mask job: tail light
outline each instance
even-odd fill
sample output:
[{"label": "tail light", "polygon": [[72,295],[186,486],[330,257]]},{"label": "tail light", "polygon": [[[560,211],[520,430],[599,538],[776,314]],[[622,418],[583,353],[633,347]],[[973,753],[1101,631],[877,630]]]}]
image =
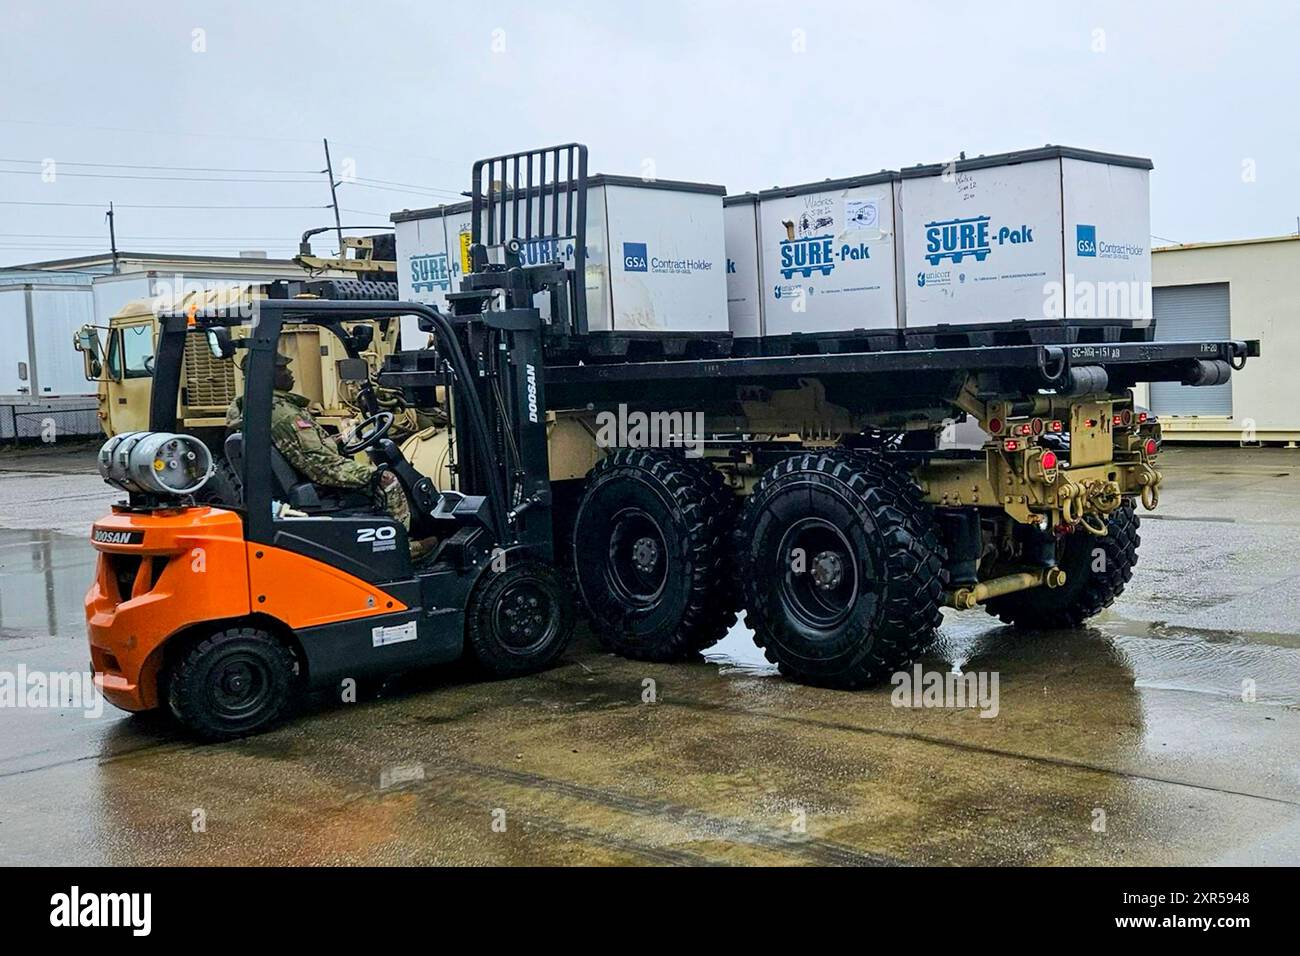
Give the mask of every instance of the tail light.
[{"label": "tail light", "polygon": [[1054,471],[1058,465],[1058,458],[1055,452],[1049,450],[1044,452],[1040,459],[1040,465],[1045,472]]},{"label": "tail light", "polygon": [[1154,438],[1148,438],[1143,445],[1143,450],[1144,454],[1147,458],[1151,458],[1155,457],[1158,451],[1158,444]]}]

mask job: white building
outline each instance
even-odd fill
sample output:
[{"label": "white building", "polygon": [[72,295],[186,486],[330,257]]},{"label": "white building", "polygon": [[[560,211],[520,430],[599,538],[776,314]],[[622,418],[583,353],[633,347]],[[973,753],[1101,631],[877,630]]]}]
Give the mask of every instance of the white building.
[{"label": "white building", "polygon": [[1160,382],[1141,389],[1139,400],[1160,416],[1167,440],[1241,442],[1300,442],[1300,403],[1296,397],[1295,368],[1300,356],[1300,299],[1292,284],[1300,273],[1300,234],[1267,238],[1153,248],[1153,306],[1157,340],[1261,339],[1261,355],[1223,386],[1195,388]]}]

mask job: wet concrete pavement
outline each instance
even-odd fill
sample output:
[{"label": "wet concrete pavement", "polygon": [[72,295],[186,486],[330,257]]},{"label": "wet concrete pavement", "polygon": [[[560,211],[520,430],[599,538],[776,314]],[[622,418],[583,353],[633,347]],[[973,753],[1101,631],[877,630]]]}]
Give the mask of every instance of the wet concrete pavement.
[{"label": "wet concrete pavement", "polygon": [[[797,686],[777,677],[739,627],[704,662],[652,666],[606,655],[583,633],[560,667],[534,678],[476,683],[455,667],[404,679],[380,700],[347,705],[318,701],[291,723],[257,739],[219,746],[192,745],[155,716],[0,708],[0,863],[742,863],[813,864],[1298,863],[1300,856],[1300,567],[1294,542],[1300,522],[1300,450],[1167,449],[1164,500],[1157,516],[1144,518],[1138,573],[1120,602],[1084,630],[1020,635],[980,612],[949,615],[925,668],[999,674],[998,715],[982,719],[979,710],[892,707],[890,686],[849,694]],[[83,456],[0,457],[0,567],[0,671],[78,669],[87,661],[80,604],[93,560],[81,534],[113,496],[88,470]],[[1254,702],[1243,702],[1243,680],[1254,681]]]}]

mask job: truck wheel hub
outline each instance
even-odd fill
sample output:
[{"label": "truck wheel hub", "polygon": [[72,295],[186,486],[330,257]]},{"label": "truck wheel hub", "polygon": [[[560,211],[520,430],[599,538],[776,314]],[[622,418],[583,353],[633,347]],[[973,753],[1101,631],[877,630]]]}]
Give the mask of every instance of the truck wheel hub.
[{"label": "truck wheel hub", "polygon": [[659,546],[653,538],[646,536],[637,539],[634,543],[632,549],[632,556],[634,565],[638,571],[644,574],[650,574],[654,569],[657,563],[659,555]]},{"label": "truck wheel hub", "polygon": [[811,574],[814,583],[817,588],[824,591],[832,590],[842,583],[844,575],[844,568],[843,561],[840,555],[832,551],[822,551],[815,556],[812,563]]}]

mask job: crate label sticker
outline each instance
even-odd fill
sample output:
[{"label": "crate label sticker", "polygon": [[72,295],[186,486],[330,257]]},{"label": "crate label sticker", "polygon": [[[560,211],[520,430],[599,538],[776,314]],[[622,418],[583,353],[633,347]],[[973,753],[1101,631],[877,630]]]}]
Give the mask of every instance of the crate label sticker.
[{"label": "crate label sticker", "polygon": [[845,202],[844,216],[846,229],[855,231],[862,230],[879,233],[879,207],[876,199],[861,199],[847,198]]},{"label": "crate label sticker", "polygon": [[417,640],[417,626],[415,621],[411,621],[404,624],[386,627],[380,626],[372,628],[372,643],[374,647],[378,647]]}]

